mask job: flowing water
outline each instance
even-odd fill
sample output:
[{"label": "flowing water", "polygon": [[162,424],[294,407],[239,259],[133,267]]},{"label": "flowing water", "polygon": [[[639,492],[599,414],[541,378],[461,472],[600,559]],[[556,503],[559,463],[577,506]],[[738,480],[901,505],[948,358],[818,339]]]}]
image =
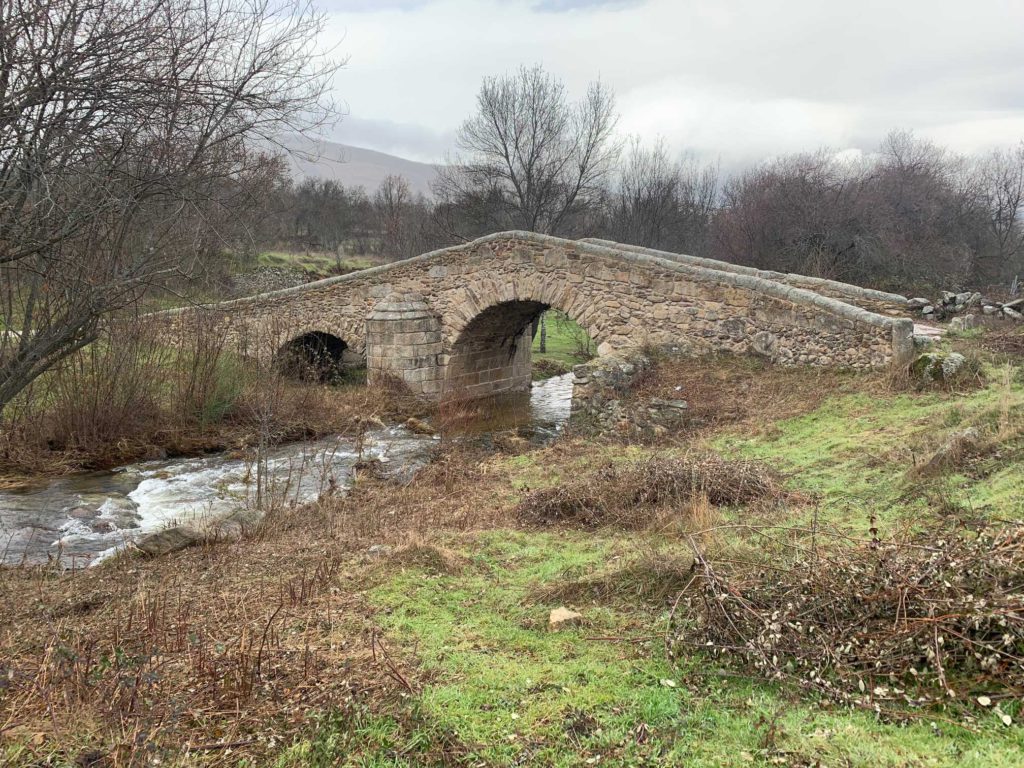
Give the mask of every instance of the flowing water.
[{"label": "flowing water", "polygon": [[[39,563],[56,557],[73,567],[98,562],[144,533],[171,524],[205,517],[218,518],[253,502],[255,469],[251,458],[224,453],[197,457],[143,462],[104,472],[74,474],[14,491],[0,491],[0,564]],[[361,459],[380,459],[393,474],[409,476],[427,461],[438,438],[415,435],[398,426],[367,433],[361,453],[352,439],[336,437],[289,444],[273,450],[267,461],[267,485],[277,498],[295,502],[313,501],[326,490],[348,488],[355,464]],[[544,440],[555,434],[568,419],[572,392],[571,373],[535,383],[530,393],[501,400],[464,431],[477,435],[510,428],[524,429]]]}]

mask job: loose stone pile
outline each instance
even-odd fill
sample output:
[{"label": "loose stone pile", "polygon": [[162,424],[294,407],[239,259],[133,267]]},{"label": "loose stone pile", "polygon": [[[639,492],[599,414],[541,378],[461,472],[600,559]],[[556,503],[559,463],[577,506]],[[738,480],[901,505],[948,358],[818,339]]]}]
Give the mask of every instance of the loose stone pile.
[{"label": "loose stone pile", "polygon": [[[1000,302],[986,298],[980,292],[957,292],[943,291],[939,300],[933,301],[923,298],[914,298],[909,301],[908,308],[920,311],[922,316],[927,319],[941,320],[963,314],[967,317],[976,316],[979,311],[983,316],[1000,317],[1018,321],[1024,320],[1024,296],[1007,302]],[[974,323],[970,321],[961,325],[970,328]]]}]

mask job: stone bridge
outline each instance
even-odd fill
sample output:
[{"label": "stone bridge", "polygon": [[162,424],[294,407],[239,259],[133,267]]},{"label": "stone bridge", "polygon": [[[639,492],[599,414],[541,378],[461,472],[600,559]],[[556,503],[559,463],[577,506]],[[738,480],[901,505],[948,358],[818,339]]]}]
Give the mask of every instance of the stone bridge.
[{"label": "stone bridge", "polygon": [[403,379],[414,392],[430,397],[456,392],[477,396],[529,388],[532,323],[547,308],[561,309],[592,336],[601,355],[650,344],[669,345],[683,354],[702,355],[722,352],[758,355],[778,364],[869,369],[904,363],[913,355],[913,321],[898,316],[907,306],[907,298],[832,281],[753,269],[711,260],[595,240],[574,241],[516,231],[499,233],[414,258],[300,286],[218,304],[163,312],[181,332],[199,321],[216,323],[221,332],[255,355],[328,357],[337,362],[366,360],[370,385],[391,374]]}]

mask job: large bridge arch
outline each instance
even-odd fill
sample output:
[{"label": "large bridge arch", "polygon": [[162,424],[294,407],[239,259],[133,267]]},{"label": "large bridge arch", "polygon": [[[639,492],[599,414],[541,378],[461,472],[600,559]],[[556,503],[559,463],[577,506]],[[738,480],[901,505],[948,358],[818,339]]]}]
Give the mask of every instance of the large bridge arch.
[{"label": "large bridge arch", "polygon": [[456,310],[449,313],[449,320],[444,329],[446,352],[444,378],[446,392],[481,396],[529,389],[532,378],[532,331],[539,316],[549,309],[557,309],[581,326],[601,346],[604,329],[600,315],[590,302],[583,301],[567,274],[544,280],[514,279],[498,283],[488,278],[470,282],[463,287],[463,297],[454,299]]}]

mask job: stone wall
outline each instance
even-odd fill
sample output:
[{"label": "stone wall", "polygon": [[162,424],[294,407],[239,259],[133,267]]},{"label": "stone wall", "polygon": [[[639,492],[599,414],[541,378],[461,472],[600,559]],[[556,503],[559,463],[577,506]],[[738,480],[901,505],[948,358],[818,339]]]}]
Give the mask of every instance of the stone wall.
[{"label": "stone wall", "polygon": [[677,262],[716,270],[757,277],[803,289],[875,312],[894,315],[904,313],[913,308],[911,300],[902,295],[880,291],[834,280],[754,268],[706,258],[674,253],[594,238],[589,238],[580,242],[592,243],[628,252],[654,256]]},{"label": "stone wall", "polygon": [[[400,333],[431,335],[416,342],[430,345],[437,366],[420,391],[433,396],[459,382],[474,386],[499,381],[518,386],[528,365],[528,344],[513,341],[524,333],[522,322],[547,305],[564,311],[594,338],[601,354],[652,344],[670,344],[687,354],[722,352],[760,355],[776,363],[877,369],[913,355],[913,321],[880,315],[820,294],[761,276],[716,269],[628,249],[509,231],[415,258],[248,299],[225,302],[206,310],[192,308],[162,313],[173,324],[189,324],[204,310],[222,319],[226,335],[246,339],[256,354],[273,354],[289,338],[315,330],[339,336],[353,349],[363,353],[384,347],[367,348],[367,320],[381,301],[392,294],[418,294],[439,325],[428,332],[418,328]],[[501,371],[496,355],[484,355],[483,344],[507,339],[503,354],[512,356]],[[373,355],[372,365],[388,367],[392,353],[407,363],[410,355],[384,352]],[[479,375],[486,370],[509,373],[483,383]],[[479,318],[488,310],[487,329]],[[500,340],[494,329],[504,329]]]}]

